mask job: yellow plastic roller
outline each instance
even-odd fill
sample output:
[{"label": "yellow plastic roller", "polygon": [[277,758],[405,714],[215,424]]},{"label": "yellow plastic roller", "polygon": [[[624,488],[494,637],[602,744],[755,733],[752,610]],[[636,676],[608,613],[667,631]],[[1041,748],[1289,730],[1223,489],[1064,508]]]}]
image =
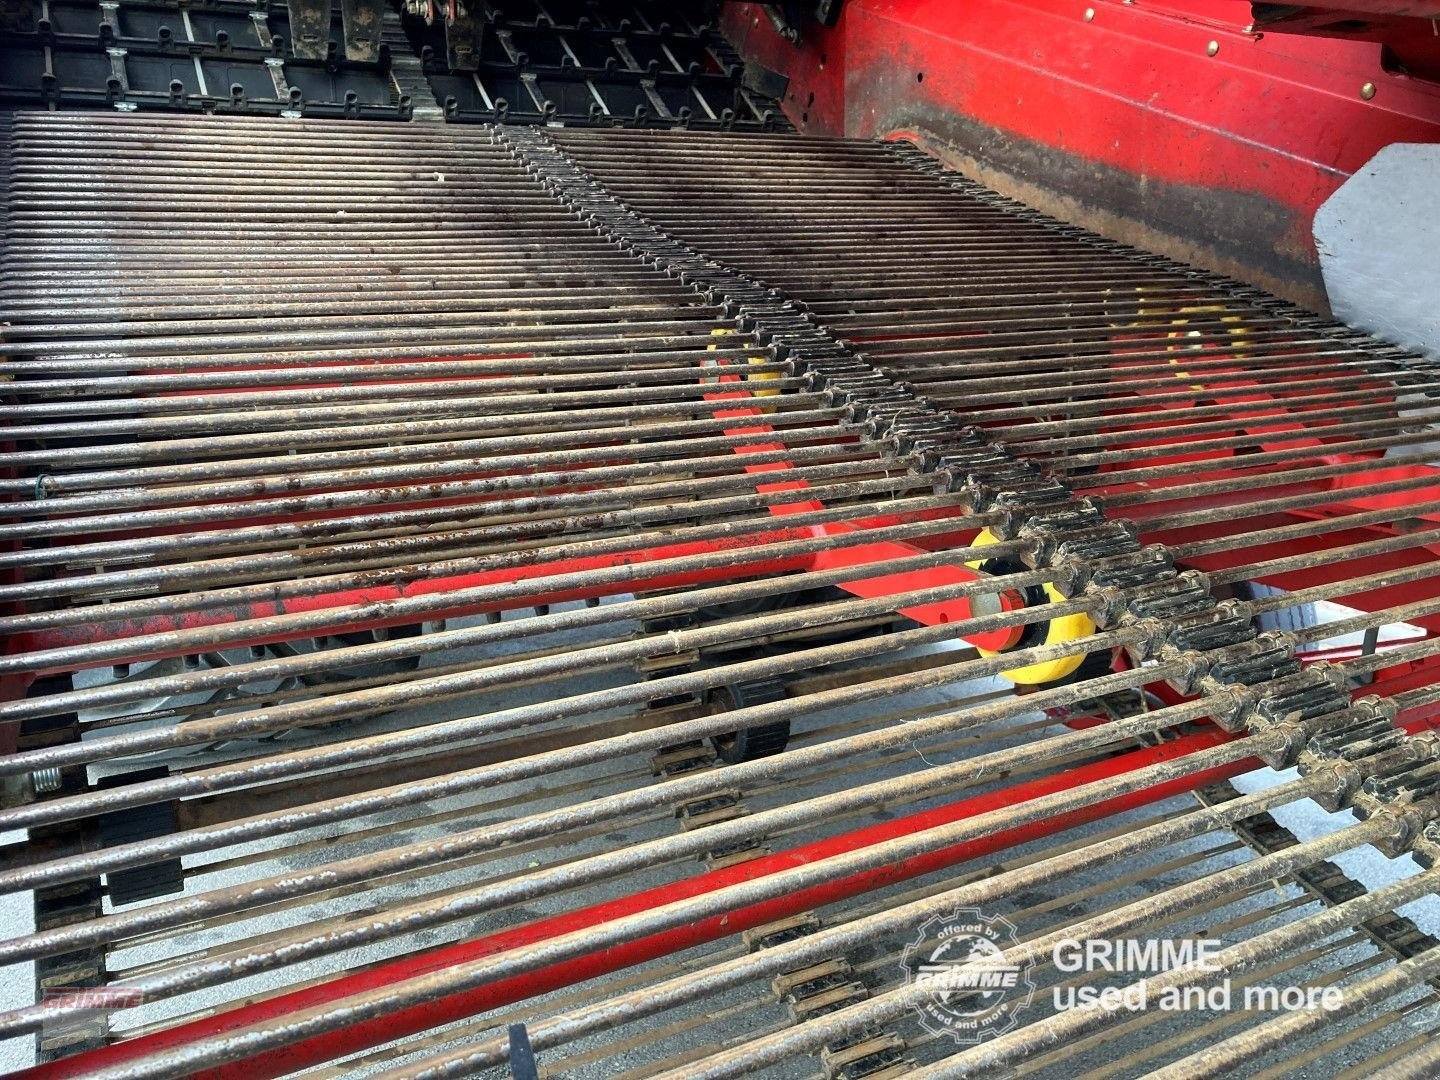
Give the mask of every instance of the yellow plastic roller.
[{"label": "yellow plastic roller", "polygon": [[[748,377],[747,382],[752,382],[756,380],[778,380],[783,376],[778,372],[766,372],[754,374]],[[781,394],[780,389],[758,389],[753,391],[754,396],[776,396]],[[726,328],[718,328],[711,331],[711,337],[720,337],[733,335],[736,331]],[[756,365],[768,363],[770,358],[762,355],[747,358],[749,364]],[[708,350],[712,351],[720,347],[718,343],[708,346]],[[767,408],[767,413],[775,410]]]},{"label": "yellow plastic roller", "polygon": [[[1095,633],[1096,627],[1091,618],[1083,613],[1074,613],[1036,624],[1014,648],[1027,646],[1054,645],[1087,637]],[[1035,685],[1052,683],[1071,675],[1084,663],[1087,654],[1082,652],[1059,659],[1030,665],[1001,672],[1003,677],[1018,685]],[[976,560],[966,564],[975,569],[985,569],[991,573],[1017,572],[1025,568],[1016,563],[1013,567],[993,566],[1010,560]],[[997,543],[997,538],[987,529],[980,532],[971,543],[976,547]],[[1051,584],[1045,583],[1036,593],[1042,591],[1046,600],[1059,601],[1065,599]],[[980,654],[987,657],[997,655],[995,651],[978,649]],[[1040,595],[1035,595],[1032,600],[1039,603]]]}]

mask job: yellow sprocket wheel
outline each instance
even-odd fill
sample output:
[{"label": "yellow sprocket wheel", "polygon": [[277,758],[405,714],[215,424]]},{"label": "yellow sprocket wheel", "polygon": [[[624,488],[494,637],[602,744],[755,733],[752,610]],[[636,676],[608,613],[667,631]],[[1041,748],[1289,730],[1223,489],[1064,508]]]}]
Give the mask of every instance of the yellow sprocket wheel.
[{"label": "yellow sprocket wheel", "polygon": [[[1026,646],[1053,645],[1085,638],[1095,634],[1096,627],[1092,619],[1083,612],[1058,617],[1035,625],[1014,648]],[[1082,652],[1059,659],[1034,664],[1000,672],[1002,676],[1016,685],[1032,686],[1053,683],[1074,673],[1085,661],[1087,654]],[[1024,568],[1018,564],[1011,566],[1009,560],[994,559],[969,562],[971,568],[997,574],[1018,572]],[[971,543],[978,547],[997,543],[998,539],[987,529],[980,532]],[[1065,598],[1049,582],[1040,587],[1046,601],[1060,601]],[[979,653],[986,657],[995,656],[997,652],[980,648]]]}]

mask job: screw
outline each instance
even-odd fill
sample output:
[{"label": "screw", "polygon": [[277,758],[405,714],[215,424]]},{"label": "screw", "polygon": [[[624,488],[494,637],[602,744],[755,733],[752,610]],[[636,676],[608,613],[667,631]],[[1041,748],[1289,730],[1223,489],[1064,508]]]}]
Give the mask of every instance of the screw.
[{"label": "screw", "polygon": [[1207,56],[1213,57],[1219,52],[1220,46],[1217,40],[1211,40],[1206,47]]},{"label": "screw", "polygon": [[1376,93],[1376,85],[1371,82],[1367,82],[1362,85],[1359,92],[1362,99],[1367,101],[1372,99]]},{"label": "screw", "polygon": [[1087,8],[1084,13],[1084,21],[1089,22],[1093,20],[1095,13],[1094,8]]}]

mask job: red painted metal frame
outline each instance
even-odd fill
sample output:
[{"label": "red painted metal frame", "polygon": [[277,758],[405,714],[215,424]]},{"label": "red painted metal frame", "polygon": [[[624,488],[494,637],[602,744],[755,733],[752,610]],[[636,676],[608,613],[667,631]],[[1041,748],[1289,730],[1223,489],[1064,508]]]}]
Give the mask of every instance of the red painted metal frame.
[{"label": "red painted metal frame", "polygon": [[[799,47],[781,38],[758,4],[727,5],[722,27],[741,54],[791,78],[783,104],[788,117],[804,132],[867,138],[913,135],[947,155],[1047,189],[1089,225],[1085,210],[1133,219],[1222,257],[1262,268],[1265,284],[1317,306],[1323,305],[1310,226],[1316,209],[1344,180],[1390,142],[1440,142],[1440,86],[1399,69],[1380,43],[1253,31],[1249,4],[1235,0],[1007,0],[847,0],[833,29],[808,23]],[[1119,236],[1143,242],[1144,233]]]}]

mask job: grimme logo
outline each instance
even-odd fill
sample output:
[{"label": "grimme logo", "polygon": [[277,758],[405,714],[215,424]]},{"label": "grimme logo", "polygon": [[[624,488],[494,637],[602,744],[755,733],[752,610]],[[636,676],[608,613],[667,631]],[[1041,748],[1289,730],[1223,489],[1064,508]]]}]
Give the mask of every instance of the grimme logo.
[{"label": "grimme logo", "polygon": [[41,1027],[47,1038],[74,1038],[105,1039],[108,1033],[107,1018],[112,1011],[136,1007],[143,1004],[143,994],[137,989],[116,986],[112,987],[46,987],[40,1003],[42,1008]]},{"label": "grimme logo", "polygon": [[959,908],[947,914],[935,916],[920,927],[916,938],[901,955],[907,983],[926,991],[917,1006],[922,1025],[933,1033],[947,1035],[964,1045],[1009,1031],[1017,1024],[1017,1014],[1030,1004],[1036,991],[1031,964],[1018,965],[1006,962],[1003,951],[1019,944],[1016,928],[1002,916],[988,916],[975,908]]},{"label": "grimme logo", "polygon": [[44,989],[41,1003],[43,1009],[55,1011],[89,1010],[104,1011],[136,1007],[144,1002],[141,990],[122,987],[56,987]]}]

